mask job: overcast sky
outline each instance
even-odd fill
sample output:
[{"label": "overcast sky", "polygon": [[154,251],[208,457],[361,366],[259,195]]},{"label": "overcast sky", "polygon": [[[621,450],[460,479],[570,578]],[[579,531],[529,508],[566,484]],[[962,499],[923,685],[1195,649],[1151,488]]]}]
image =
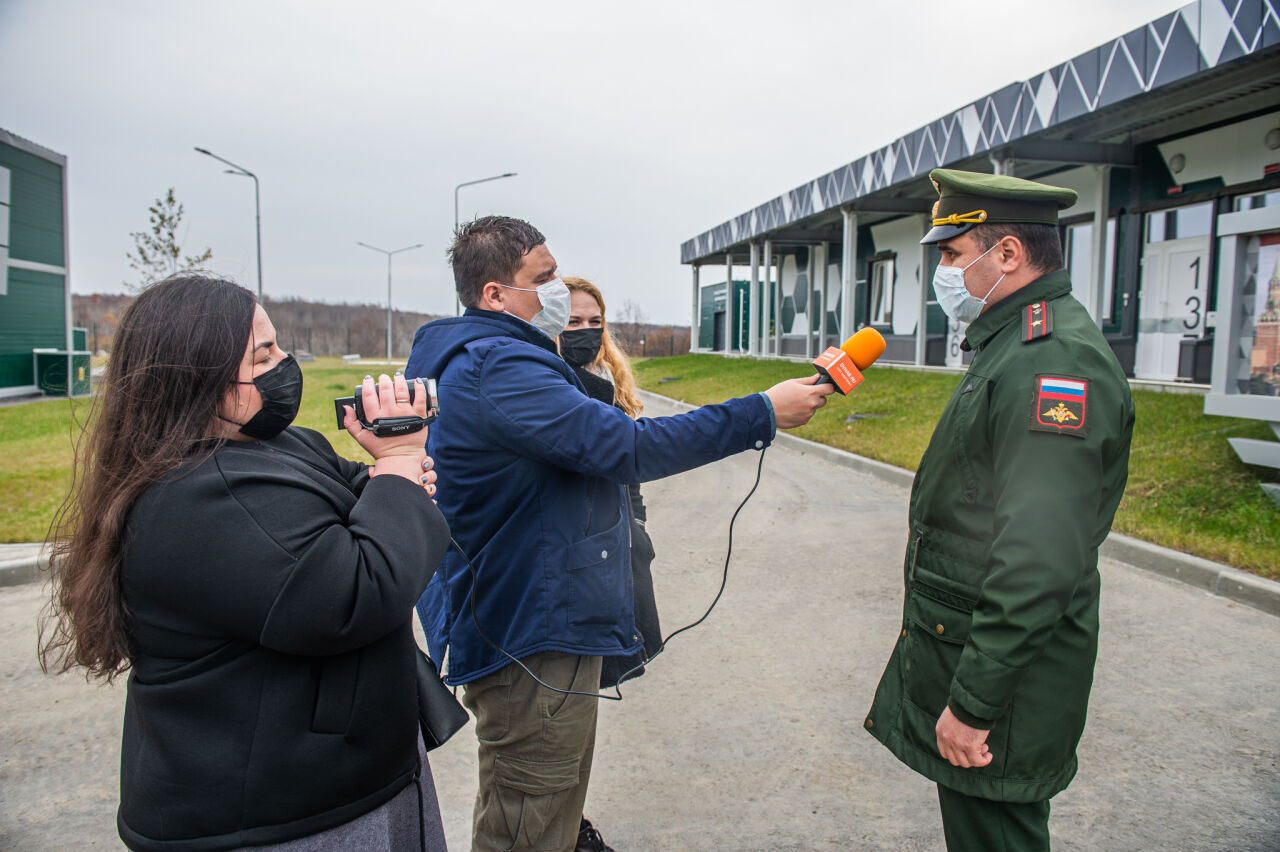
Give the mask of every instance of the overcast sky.
[{"label": "overcast sky", "polygon": [[213,248],[214,270],[256,287],[252,181],[222,173],[222,165],[192,150],[198,145],[256,172],[261,180],[264,290],[271,296],[386,304],[386,258],[356,244],[357,239],[386,249],[425,244],[394,259],[394,306],[433,313],[453,312],[453,286],[444,255],[452,229],[455,184],[511,170],[519,176],[461,189],[462,219],[496,212],[526,218],[544,232],[562,273],[590,278],[604,290],[611,318],[626,298],[636,301],[651,321],[688,323],[690,272],[679,264],[679,243],[1017,79],[1024,79],[1182,5],[1174,0],[1080,0],[1067,4],[1014,0],[780,3],[739,0],[664,2],[369,2],[0,0],[0,127],[68,156],[72,287],[76,292],[121,291],[129,270],[130,233],[147,227],[147,207],[171,185],[186,208],[186,249]]}]

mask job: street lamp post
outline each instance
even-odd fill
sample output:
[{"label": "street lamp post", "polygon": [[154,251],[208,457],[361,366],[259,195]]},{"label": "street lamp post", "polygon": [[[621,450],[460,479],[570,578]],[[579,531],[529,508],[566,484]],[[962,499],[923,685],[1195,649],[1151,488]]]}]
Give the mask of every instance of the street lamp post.
[{"label": "street lamp post", "polygon": [[260,202],[259,182],[256,174],[221,157],[203,148],[196,146],[195,151],[204,154],[232,167],[224,171],[229,174],[249,177],[253,179],[255,188],[255,208],[257,259],[257,275],[258,283],[257,294],[259,302],[261,302],[263,293],[262,286],[261,239]]},{"label": "street lamp post", "polygon": [[[496,180],[516,176],[516,172],[509,172],[501,174],[479,179],[464,182],[455,186],[455,211],[454,230],[456,235],[460,222],[459,211],[459,190],[463,187]],[[455,290],[455,313],[461,315],[460,302]]]},{"label": "street lamp post", "polygon": [[391,259],[394,254],[422,247],[422,243],[394,250],[388,251],[360,241],[356,241],[358,245],[384,254],[387,258],[387,323],[386,336],[387,362],[392,361],[392,268]]}]

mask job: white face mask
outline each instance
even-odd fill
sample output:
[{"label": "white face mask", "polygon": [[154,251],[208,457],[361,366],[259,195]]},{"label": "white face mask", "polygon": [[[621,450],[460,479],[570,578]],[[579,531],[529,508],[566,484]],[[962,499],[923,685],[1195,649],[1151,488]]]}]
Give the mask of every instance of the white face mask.
[{"label": "white face mask", "polygon": [[1006,275],[1002,275],[984,297],[978,298],[969,292],[964,282],[964,272],[992,251],[999,243],[998,241],[963,268],[951,266],[939,266],[934,270],[933,285],[939,305],[946,315],[960,322],[970,323],[979,316],[989,297]]},{"label": "white face mask", "polygon": [[[554,338],[564,331],[568,323],[571,311],[571,298],[569,289],[558,277],[534,288],[542,308],[532,319],[527,321],[550,338]],[[498,284],[504,288],[522,290],[527,289]],[[504,312],[510,314],[509,310]]]}]

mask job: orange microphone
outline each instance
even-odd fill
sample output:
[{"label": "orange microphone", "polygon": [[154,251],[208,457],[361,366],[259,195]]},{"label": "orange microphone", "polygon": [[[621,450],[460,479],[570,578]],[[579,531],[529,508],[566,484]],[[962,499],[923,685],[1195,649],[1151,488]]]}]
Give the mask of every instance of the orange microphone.
[{"label": "orange microphone", "polygon": [[812,363],[823,378],[818,383],[827,382],[833,384],[838,392],[845,395],[863,381],[862,371],[870,366],[885,351],[886,343],[880,332],[870,327],[865,327],[846,340],[840,348],[830,347]]}]

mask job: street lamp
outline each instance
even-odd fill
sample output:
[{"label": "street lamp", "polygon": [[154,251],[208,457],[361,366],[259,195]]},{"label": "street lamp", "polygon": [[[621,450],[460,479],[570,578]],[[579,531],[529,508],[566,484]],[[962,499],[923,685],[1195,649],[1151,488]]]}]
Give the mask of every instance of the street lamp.
[{"label": "street lamp", "polygon": [[261,302],[263,293],[262,288],[261,237],[259,180],[256,175],[250,171],[227,160],[199,146],[193,148],[198,152],[204,154],[232,167],[224,171],[229,174],[249,177],[253,179],[255,187],[255,206],[257,249],[257,274],[258,284],[257,293],[259,302]]},{"label": "street lamp", "polygon": [[[455,186],[455,226],[454,231],[456,236],[459,225],[459,203],[458,192],[463,187],[496,180],[516,176],[516,172],[509,172],[480,179],[463,182]],[[455,313],[460,315],[461,313],[459,300],[455,289]]]},{"label": "street lamp", "polygon": [[422,247],[422,243],[390,251],[379,248],[357,240],[357,245],[385,254],[387,258],[387,289],[388,293],[387,304],[387,329],[386,333],[387,361],[392,362],[392,271],[391,258],[394,254]]}]

